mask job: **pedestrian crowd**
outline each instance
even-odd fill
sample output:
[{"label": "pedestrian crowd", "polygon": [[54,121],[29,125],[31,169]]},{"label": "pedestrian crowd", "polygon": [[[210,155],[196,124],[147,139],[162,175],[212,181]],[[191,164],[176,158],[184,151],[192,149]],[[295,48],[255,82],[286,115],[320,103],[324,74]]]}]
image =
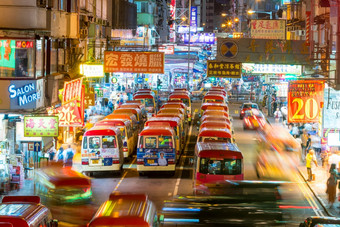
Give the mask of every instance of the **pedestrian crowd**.
[{"label": "pedestrian crowd", "polygon": [[68,167],[72,167],[73,163],[73,158],[75,154],[75,152],[71,145],[68,145],[68,147],[65,151],[62,145],[57,152],[53,146],[49,151],[48,153],[49,155],[49,160],[53,162],[58,162],[63,164],[63,166]]}]

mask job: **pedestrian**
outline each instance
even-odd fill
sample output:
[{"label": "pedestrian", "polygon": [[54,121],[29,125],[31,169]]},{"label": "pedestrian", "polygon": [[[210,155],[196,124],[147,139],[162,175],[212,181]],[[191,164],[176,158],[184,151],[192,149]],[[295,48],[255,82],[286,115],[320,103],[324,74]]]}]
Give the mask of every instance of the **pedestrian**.
[{"label": "pedestrian", "polygon": [[306,157],[306,165],[308,176],[308,180],[306,181],[311,181],[316,179],[313,176],[312,166],[313,167],[314,167],[313,162],[317,168],[318,166],[314,152],[314,150],[310,149],[309,152]]},{"label": "pedestrian", "polygon": [[316,134],[312,136],[311,139],[311,146],[312,148],[315,152],[317,157],[320,157],[321,151],[321,139],[318,134]]},{"label": "pedestrian", "polygon": [[329,155],[327,150],[323,150],[322,152],[321,150],[321,154],[320,157],[322,162],[322,166],[323,168],[328,167]]},{"label": "pedestrian", "polygon": [[275,122],[277,123],[281,122],[282,114],[280,110],[278,109],[280,108],[276,108],[276,111],[274,113]]},{"label": "pedestrian", "polygon": [[62,146],[61,146],[58,151],[58,155],[57,158],[58,162],[62,162],[63,164],[64,160],[64,150]]},{"label": "pedestrian", "polygon": [[305,158],[306,154],[306,150],[308,137],[307,130],[303,129],[301,137],[302,145],[301,143],[302,147],[303,160]]},{"label": "pedestrian", "polygon": [[327,187],[326,192],[328,196],[329,208],[332,208],[334,204],[336,198],[336,194],[337,178],[337,174],[338,176],[336,169],[336,165],[334,164],[332,164],[329,171],[330,175],[327,181]]},{"label": "pedestrian", "polygon": [[306,155],[307,153],[311,148],[311,136],[308,132],[307,136],[306,149]]},{"label": "pedestrian", "polygon": [[299,133],[299,129],[297,125],[298,124],[294,124],[292,128],[292,133],[291,133],[294,137],[294,135],[299,136],[300,134]]},{"label": "pedestrian", "polygon": [[65,150],[66,156],[65,163],[65,167],[68,166],[68,167],[72,167],[74,154],[74,150],[72,149],[71,145],[68,145],[68,149]]},{"label": "pedestrian", "polygon": [[49,161],[53,161],[56,153],[56,151],[54,146],[52,146],[49,151]]}]

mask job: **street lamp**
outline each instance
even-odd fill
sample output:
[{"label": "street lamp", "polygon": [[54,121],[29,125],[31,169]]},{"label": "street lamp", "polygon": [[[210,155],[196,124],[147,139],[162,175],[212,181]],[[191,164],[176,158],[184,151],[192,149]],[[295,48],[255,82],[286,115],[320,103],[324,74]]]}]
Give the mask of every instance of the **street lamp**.
[{"label": "street lamp", "polygon": [[258,14],[259,13],[263,14],[267,14],[271,17],[269,18],[272,19],[272,12],[258,11],[249,10],[246,12],[250,15],[257,13]]},{"label": "street lamp", "polygon": [[226,13],[222,13],[221,15],[222,17],[226,17],[228,15]]}]

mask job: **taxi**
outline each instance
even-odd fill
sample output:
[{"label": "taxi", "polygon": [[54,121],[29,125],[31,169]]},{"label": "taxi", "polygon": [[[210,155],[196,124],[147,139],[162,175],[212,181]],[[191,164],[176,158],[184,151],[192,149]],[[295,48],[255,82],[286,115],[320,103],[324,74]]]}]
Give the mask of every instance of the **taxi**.
[{"label": "taxi", "polygon": [[124,226],[133,227],[154,227],[158,226],[158,221],[157,210],[155,204],[149,199],[147,195],[143,194],[130,194],[112,193],[107,201],[102,204],[92,219],[88,224],[87,227],[120,227]]},{"label": "taxi", "polygon": [[44,226],[57,227],[58,225],[58,221],[53,219],[50,210],[45,206],[40,203],[41,202],[39,196],[6,196],[2,199],[2,203],[0,205],[0,226],[19,227],[40,227]]}]

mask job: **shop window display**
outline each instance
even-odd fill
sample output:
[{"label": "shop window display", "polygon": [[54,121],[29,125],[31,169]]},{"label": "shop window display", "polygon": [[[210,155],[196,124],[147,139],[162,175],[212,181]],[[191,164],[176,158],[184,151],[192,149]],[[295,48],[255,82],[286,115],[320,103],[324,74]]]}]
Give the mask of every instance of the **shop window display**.
[{"label": "shop window display", "polygon": [[34,40],[8,40],[2,39],[0,42],[0,73],[1,77],[17,77],[15,78],[22,77],[34,77],[34,61],[35,63],[34,56]]}]

